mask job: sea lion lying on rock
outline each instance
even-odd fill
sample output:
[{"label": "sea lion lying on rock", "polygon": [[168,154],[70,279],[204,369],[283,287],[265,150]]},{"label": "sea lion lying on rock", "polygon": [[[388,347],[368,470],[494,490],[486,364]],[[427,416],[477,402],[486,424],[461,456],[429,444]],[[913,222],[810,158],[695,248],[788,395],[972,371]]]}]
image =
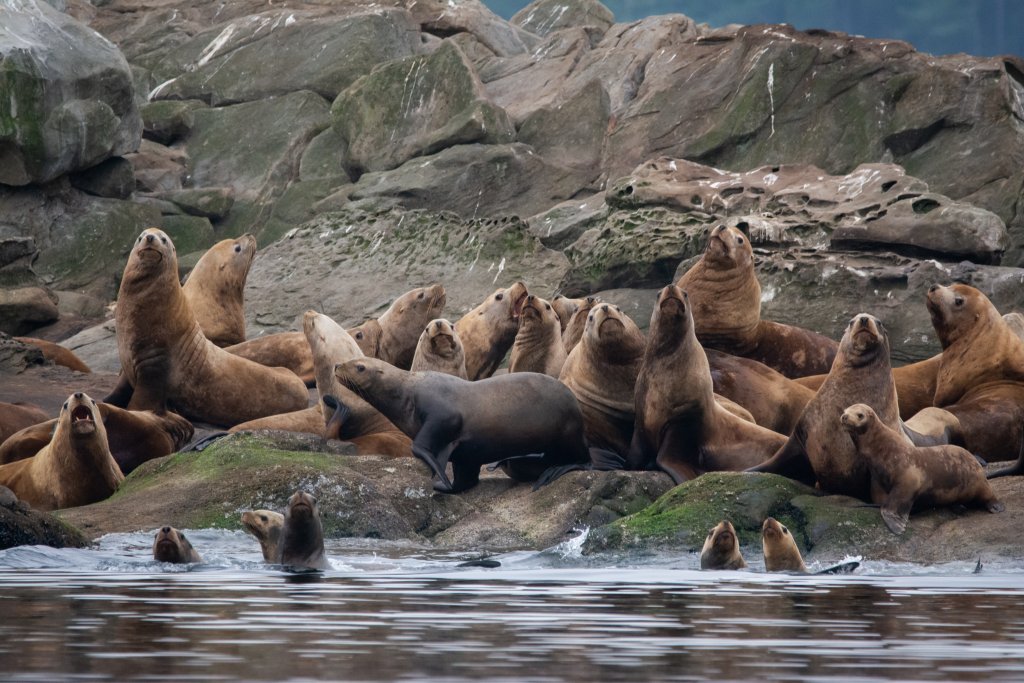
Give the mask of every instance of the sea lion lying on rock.
[{"label": "sea lion lying on rock", "polygon": [[244,290],[248,274],[257,251],[256,238],[250,234],[245,234],[238,238],[222,240],[208,249],[198,261],[183,283],[182,291],[204,335],[218,347],[225,347],[245,342]]},{"label": "sea lion lying on rock", "polygon": [[91,369],[75,354],[70,350],[56,343],[40,339],[28,337],[14,337],[15,340],[34,346],[40,349],[45,359],[55,364],[83,373],[91,373]]},{"label": "sea lion lying on rock", "polygon": [[181,564],[188,563],[202,563],[202,558],[182,532],[170,526],[164,526],[156,532],[153,547],[153,556],[156,561]]},{"label": "sea lion lying on rock", "polygon": [[[49,419],[49,415],[38,406],[28,403],[17,402],[17,403],[0,402],[0,447],[9,437],[24,429],[45,422]],[[0,460],[0,465],[5,461]]]}]

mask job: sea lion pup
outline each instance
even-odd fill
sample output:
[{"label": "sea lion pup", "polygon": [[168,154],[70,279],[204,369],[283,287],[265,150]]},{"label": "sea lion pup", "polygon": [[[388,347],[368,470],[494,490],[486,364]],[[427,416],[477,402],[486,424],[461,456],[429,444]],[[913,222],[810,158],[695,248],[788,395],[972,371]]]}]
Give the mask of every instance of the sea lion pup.
[{"label": "sea lion pup", "polygon": [[49,415],[38,406],[30,403],[19,402],[15,403],[0,402],[0,446],[13,434],[32,426],[49,420]]},{"label": "sea lion pup", "polygon": [[57,365],[63,366],[75,371],[86,373],[91,373],[91,369],[78,357],[70,350],[56,343],[40,339],[28,337],[15,337],[16,340],[37,347],[42,353],[45,359]]},{"label": "sea lion pup", "polygon": [[772,517],[768,517],[762,524],[762,546],[766,572],[773,572],[784,571],[791,572],[807,572],[806,567],[794,538],[787,528]]},{"label": "sea lion pup", "polygon": [[[123,474],[127,475],[145,461],[173,453],[189,443],[194,434],[193,425],[185,418],[172,412],[155,413],[151,411],[131,411],[100,402],[98,406],[109,449]],[[49,443],[58,419],[52,419],[26,428],[13,435],[0,446],[0,464],[5,464],[33,456]]]},{"label": "sea lion pup", "polygon": [[453,324],[445,319],[435,319],[429,323],[421,334],[410,369],[412,371],[434,371],[452,375],[464,379],[468,379],[466,369],[464,348]]},{"label": "sea lion pup", "polygon": [[715,399],[708,360],[694,333],[693,318],[687,295],[673,284],[662,289],[652,315],[648,339],[635,390],[635,427],[627,464],[630,469],[648,469],[655,465],[669,474],[677,484],[711,470],[738,470],[764,462],[786,442],[786,437],[738,417],[721,406]]},{"label": "sea lion pup", "polygon": [[557,378],[565,361],[567,355],[562,342],[559,318],[549,302],[531,294],[527,298],[521,312],[519,327],[511,350],[509,372],[537,372]]},{"label": "sea lion pup", "polygon": [[89,504],[108,498],[125,478],[108,449],[106,432],[96,403],[87,395],[79,392],[71,395],[63,406],[50,442],[33,457],[0,466],[0,485],[10,488],[19,498],[38,510],[47,511]]},{"label": "sea lion pup", "polygon": [[[590,456],[584,440],[582,416],[576,400],[567,387],[549,376],[536,373],[512,373],[473,382],[434,372],[414,373],[400,370],[376,359],[361,359],[338,365],[335,369],[338,380],[373,405],[413,440],[412,453],[426,463],[436,476],[434,490],[447,493],[462,492],[479,482],[480,466],[504,460],[503,469],[517,480],[536,479],[549,469],[562,466],[590,464]],[[445,470],[450,461],[454,476],[450,481]]]},{"label": "sea lion pup", "polygon": [[740,552],[738,539],[734,528],[731,522],[724,520],[709,531],[703,546],[700,557],[701,570],[734,570],[746,568],[747,566]]},{"label": "sea lion pup", "polygon": [[468,380],[475,380],[490,377],[501,363],[514,341],[519,324],[520,313],[528,295],[527,286],[520,281],[507,288],[496,290],[480,304],[457,321],[455,327],[464,347]]},{"label": "sea lion pup", "polygon": [[198,261],[183,283],[182,291],[204,335],[218,347],[227,347],[245,341],[244,290],[248,274],[257,251],[256,238],[250,234],[245,234],[238,238],[222,240],[208,249]]},{"label": "sea lion pup", "polygon": [[241,516],[241,522],[245,531],[255,537],[260,544],[263,557],[265,562],[272,563],[276,561],[279,551],[279,541],[284,522],[284,514],[268,510],[259,509],[243,512]]},{"label": "sea lion pup", "polygon": [[634,428],[635,416],[634,391],[647,340],[634,322],[617,307],[609,304],[600,304],[585,316],[587,321],[581,340],[568,356],[560,375],[560,381],[570,389],[578,401],[584,422],[584,432],[589,446],[609,450],[624,458],[628,454]]},{"label": "sea lion pup", "polygon": [[677,286],[690,294],[698,338],[703,346],[759,361],[791,378],[828,372],[838,347],[835,341],[809,330],[760,319],[761,290],[754,268],[753,254],[749,240],[739,229],[720,225],[712,229],[703,256],[677,281]]},{"label": "sea lion pup", "polygon": [[274,563],[298,569],[326,570],[331,568],[325,552],[321,517],[316,498],[307,492],[301,490],[295,492],[289,499],[284,514]]},{"label": "sea lion pup", "polygon": [[912,509],[916,503],[927,505],[975,504],[995,514],[1005,509],[992,490],[981,465],[970,452],[957,446],[915,447],[907,443],[903,436],[882,423],[869,405],[856,404],[843,411],[841,422],[855,444],[858,454],[867,464],[871,477],[872,501],[881,505],[881,516],[890,530],[898,535],[904,532]]},{"label": "sea lion pup", "polygon": [[187,417],[221,426],[228,426],[265,416],[298,410],[308,405],[308,393],[302,381],[283,368],[268,368],[236,356],[216,346],[204,336],[181,290],[177,275],[177,259],[173,243],[162,230],[149,227],[139,236],[128,260],[120,286],[116,314],[118,350],[123,373],[120,384],[105,401],[128,409],[161,411],[170,406]]},{"label": "sea lion pup", "polygon": [[754,422],[763,427],[784,435],[791,433],[804,408],[814,396],[815,391],[799,384],[760,362],[710,349],[705,349],[711,372],[715,394],[733,401],[749,411]]},{"label": "sea lion pup", "polygon": [[203,562],[202,558],[182,532],[172,526],[164,526],[156,532],[153,547],[153,556],[155,561],[180,564],[191,563],[199,563]]},{"label": "sea lion pup", "polygon": [[597,304],[602,303],[598,297],[592,296],[587,296],[580,304],[566,325],[562,335],[563,345],[568,355],[572,351],[580,341],[584,333],[589,314]]}]

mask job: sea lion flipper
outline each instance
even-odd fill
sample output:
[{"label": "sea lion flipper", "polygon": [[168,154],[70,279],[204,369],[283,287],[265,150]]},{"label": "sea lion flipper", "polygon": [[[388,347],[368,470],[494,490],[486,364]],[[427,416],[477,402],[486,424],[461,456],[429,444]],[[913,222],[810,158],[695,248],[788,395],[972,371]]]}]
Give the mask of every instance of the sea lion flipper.
[{"label": "sea lion flipper", "polygon": [[341,430],[346,421],[351,417],[351,409],[335,396],[327,394],[323,396],[321,400],[328,408],[333,408],[334,412],[326,422],[324,434],[325,439],[340,439]]},{"label": "sea lion flipper", "polygon": [[881,515],[886,525],[893,534],[900,535],[905,531],[907,523],[909,519],[909,515],[902,515],[888,503],[881,508]]},{"label": "sea lion flipper", "polygon": [[764,472],[778,474],[812,486],[816,483],[816,477],[805,449],[802,429],[799,425],[787,441],[771,458],[759,465],[745,470],[749,472]]},{"label": "sea lion flipper", "polygon": [[995,500],[987,503],[987,510],[991,513],[999,513],[1005,511],[1005,505],[1001,501]]},{"label": "sea lion flipper", "polygon": [[583,471],[593,469],[593,465],[587,464],[575,463],[566,465],[550,467],[542,473],[535,483],[532,490],[536,491],[560,478],[562,476],[573,471]]},{"label": "sea lion flipper", "polygon": [[662,429],[660,443],[657,456],[655,460],[658,467],[670,475],[676,485],[695,478],[700,474],[687,458],[693,452],[693,441],[686,428],[678,419],[666,423]]},{"label": "sea lion flipper", "polygon": [[102,399],[101,403],[107,403],[122,408],[126,408],[131,400],[135,389],[122,371],[119,376],[118,382],[108,395]]}]

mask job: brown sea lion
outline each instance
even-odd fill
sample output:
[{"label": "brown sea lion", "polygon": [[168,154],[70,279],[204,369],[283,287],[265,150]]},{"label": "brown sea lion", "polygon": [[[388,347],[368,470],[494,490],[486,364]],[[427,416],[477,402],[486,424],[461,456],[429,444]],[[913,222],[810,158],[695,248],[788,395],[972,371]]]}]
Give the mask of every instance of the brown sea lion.
[{"label": "brown sea lion", "polygon": [[552,307],[559,319],[561,331],[564,332],[574,314],[586,300],[585,298],[571,299],[559,294],[553,297],[550,301]]},{"label": "brown sea lion", "polygon": [[170,526],[164,526],[156,532],[153,545],[153,556],[156,561],[181,564],[190,563],[202,563],[202,558],[182,532]]},{"label": "brown sea lion", "polygon": [[[194,436],[194,426],[186,419],[172,412],[155,413],[151,411],[130,411],[105,403],[99,403],[98,407],[105,430],[109,449],[123,474],[127,475],[145,461],[173,453],[185,446]],[[0,464],[5,464],[33,456],[49,443],[58,419],[52,419],[21,430],[0,446]]]},{"label": "brown sea lion", "polygon": [[601,303],[600,298],[593,296],[589,296],[582,300],[563,331],[562,338],[567,355],[571,352],[580,341],[585,329],[589,314],[597,304]]},{"label": "brown sea lion", "polygon": [[835,341],[809,330],[760,319],[761,290],[754,268],[753,253],[748,239],[739,229],[720,225],[712,229],[703,255],[677,282],[678,287],[688,292],[691,299],[698,338],[703,346],[759,361],[791,378],[828,372],[838,347]]},{"label": "brown sea lion", "polygon": [[586,440],[590,446],[609,450],[624,457],[628,454],[634,428],[635,412],[634,391],[647,340],[634,322],[617,307],[607,303],[596,306],[586,317],[587,322],[581,340],[568,356],[559,378],[575,395],[583,417]]},{"label": "brown sea lion", "polygon": [[786,437],[739,418],[719,405],[714,396],[710,369],[706,354],[695,336],[692,314],[687,295],[673,284],[662,289],[652,315],[647,344],[636,385],[635,398],[636,423],[627,464],[630,469],[649,469],[655,465],[669,474],[677,484],[711,470],[740,470],[763,462],[785,443]]},{"label": "brown sea lion", "polygon": [[326,570],[331,568],[325,550],[321,517],[316,498],[307,492],[299,490],[295,492],[289,499],[284,513],[275,563],[298,569]]},{"label": "brown sea lion", "polygon": [[121,281],[116,312],[117,341],[122,370],[122,381],[105,402],[130,409],[161,411],[170,406],[187,417],[217,425],[228,426],[265,416],[301,409],[309,403],[305,385],[290,372],[281,368],[268,368],[231,354],[209,342],[203,334],[182,292],[177,276],[177,258],[173,243],[162,230],[149,228],[140,235],[133,248]]},{"label": "brown sea lion", "polygon": [[241,522],[244,529],[259,541],[263,557],[266,562],[271,563],[276,562],[279,551],[279,541],[284,522],[284,516],[280,513],[268,510],[259,509],[243,512],[241,516]]},{"label": "brown sea lion", "polygon": [[[33,404],[20,402],[14,403],[0,402],[0,445],[17,432],[37,424],[47,421],[50,417],[40,407]],[[5,461],[0,460],[0,465]]]},{"label": "brown sea lion", "polygon": [[244,290],[248,274],[257,250],[256,238],[250,234],[245,234],[238,238],[222,240],[206,251],[189,274],[182,287],[182,291],[205,337],[220,348],[245,342]]},{"label": "brown sea lion", "polygon": [[912,508],[917,504],[924,506],[933,505],[974,504],[996,514],[1005,509],[992,490],[982,466],[970,452],[957,446],[915,447],[907,443],[903,436],[885,425],[870,406],[856,403],[843,412],[841,422],[855,444],[858,456],[866,462],[871,478],[872,501],[881,505],[881,515],[889,529],[897,535],[904,533]]},{"label": "brown sea lion", "polygon": [[801,385],[760,362],[710,349],[705,349],[710,368],[715,394],[733,401],[749,411],[754,422],[761,426],[787,436],[792,431],[804,408],[814,395],[815,391]]},{"label": "brown sea lion", "polygon": [[423,371],[434,371],[452,375],[464,379],[468,379],[466,370],[464,349],[454,325],[446,319],[435,319],[428,324],[421,334],[410,369],[414,372]]},{"label": "brown sea lion", "polygon": [[709,532],[703,545],[700,557],[701,570],[734,570],[746,568],[747,566],[740,552],[738,538],[731,522],[723,520]]},{"label": "brown sea lion", "polygon": [[233,426],[227,432],[234,433],[246,431],[271,430],[305,433],[323,437],[326,420],[319,404],[304,409],[255,419],[240,423]]},{"label": "brown sea lion", "polygon": [[470,381],[490,377],[498,367],[513,344],[518,328],[520,315],[528,293],[526,286],[520,281],[507,288],[496,290],[479,305],[456,322],[456,330],[464,346],[467,374]]},{"label": "brown sea lion", "polygon": [[[540,454],[544,456],[511,460],[503,469],[515,479],[536,478],[549,469],[561,466],[589,464],[591,458],[583,437],[583,420],[576,400],[567,387],[549,376],[536,373],[512,373],[473,382],[438,373],[409,373],[374,359],[361,359],[338,365],[335,370],[338,379],[380,411],[413,440],[412,452],[429,466],[436,476],[434,489],[446,493],[457,493],[478,484],[480,467],[485,464]],[[454,476],[450,481],[445,470],[450,461]]]},{"label": "brown sea lion", "polygon": [[562,342],[559,318],[549,302],[531,294],[527,296],[520,315],[520,322],[510,355],[509,372],[536,372],[558,378],[567,355]]},{"label": "brown sea lion", "polygon": [[762,545],[765,568],[768,572],[784,571],[789,572],[806,572],[807,570],[799,549],[792,535],[787,528],[772,517],[768,517],[762,524]]},{"label": "brown sea lion", "polygon": [[40,339],[28,337],[14,337],[18,341],[32,345],[40,349],[45,359],[57,365],[63,366],[75,371],[86,373],[91,373],[91,369],[76,355],[70,350],[56,343]]},{"label": "brown sea lion", "polygon": [[48,444],[33,457],[0,466],[0,484],[12,490],[17,497],[39,510],[47,511],[89,504],[109,497],[124,478],[108,447],[106,434],[97,404],[87,395],[79,392],[71,395],[63,406],[51,439]]},{"label": "brown sea lion", "polygon": [[267,367],[283,367],[295,374],[307,385],[311,385],[315,382],[312,356],[308,345],[302,332],[289,331],[287,332],[275,333],[253,338],[240,343],[226,347],[224,351]]}]

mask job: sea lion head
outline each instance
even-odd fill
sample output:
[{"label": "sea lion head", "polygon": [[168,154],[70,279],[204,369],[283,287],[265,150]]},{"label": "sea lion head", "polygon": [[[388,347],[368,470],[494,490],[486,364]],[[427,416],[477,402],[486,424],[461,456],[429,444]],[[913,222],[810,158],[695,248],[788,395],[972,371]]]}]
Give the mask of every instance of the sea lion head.
[{"label": "sea lion head", "polygon": [[764,520],[762,527],[762,539],[776,539],[791,535],[788,528],[783,525],[772,517],[769,517]]},{"label": "sea lion head", "polygon": [[241,522],[244,529],[258,540],[265,560],[269,562],[275,561],[284,518],[281,513],[263,509],[244,511],[241,516]]},{"label": "sea lion head", "polygon": [[453,324],[446,319],[435,319],[428,324],[421,335],[421,343],[426,341],[433,355],[444,358],[452,358],[461,350],[462,344],[457,335]]},{"label": "sea lion head", "polygon": [[326,353],[330,359],[348,359],[361,357],[363,353],[355,339],[343,328],[327,315],[309,309],[303,316],[303,331],[315,357],[321,353]]},{"label": "sea lion head", "polygon": [[769,517],[763,521],[762,530],[762,545],[766,571],[807,571],[794,538],[788,529],[774,518]]},{"label": "sea lion head", "polygon": [[670,284],[662,289],[659,293],[658,299],[653,311],[650,326],[650,336],[656,348],[660,349],[667,343],[673,351],[693,327],[693,319],[688,294],[678,287]]},{"label": "sea lion head", "polygon": [[146,229],[138,236],[129,256],[125,271],[125,279],[139,279],[155,273],[164,272],[169,269],[177,276],[176,250],[172,241],[161,229],[151,227]]},{"label": "sea lion head", "polygon": [[735,529],[729,521],[723,520],[711,530],[706,538],[701,551],[701,569],[737,568],[746,566],[739,552],[739,544]]},{"label": "sea lion head", "polygon": [[563,343],[567,352],[571,351],[574,346],[579,342],[585,331],[586,324],[589,318],[589,314],[598,303],[601,303],[601,298],[594,296],[588,296],[580,300],[576,309],[570,318],[566,326],[563,330]]},{"label": "sea lion head", "polygon": [[737,228],[720,224],[711,230],[707,244],[704,252],[703,259],[708,266],[717,269],[728,269],[752,266],[753,262],[753,254],[749,240],[745,234]]},{"label": "sea lion head", "polygon": [[723,520],[709,532],[705,542],[705,548],[710,547],[721,550],[725,552],[731,552],[738,542],[734,526],[728,520]]},{"label": "sea lion head", "polygon": [[532,294],[528,294],[522,307],[520,325],[525,326],[539,325],[544,327],[549,326],[560,325],[558,317],[550,302]]},{"label": "sea lion head", "polygon": [[319,512],[316,498],[307,492],[300,490],[290,496],[284,515],[285,521],[305,521],[312,520],[319,517]]},{"label": "sea lion head", "polygon": [[840,343],[840,349],[855,366],[864,365],[881,356],[888,360],[889,356],[889,346],[887,334],[884,327],[879,319],[867,313],[860,313],[851,318]]},{"label": "sea lion head", "polygon": [[336,364],[334,368],[335,376],[339,382],[365,400],[371,395],[381,398],[396,394],[395,390],[389,386],[387,379],[390,371],[398,370],[386,362],[372,358],[366,357]]},{"label": "sea lion head", "polygon": [[850,406],[843,412],[840,419],[843,426],[846,430],[852,434],[862,434],[866,432],[873,420],[878,419],[873,409],[865,404],[859,403]]},{"label": "sea lion head", "polygon": [[930,287],[926,296],[926,306],[929,312],[933,326],[943,348],[968,335],[983,319],[1000,317],[995,308],[984,294],[975,288],[964,284],[957,284],[947,287],[936,284]]},{"label": "sea lion head", "polygon": [[182,532],[170,526],[165,526],[156,531],[153,547],[153,553],[154,559],[161,562],[182,563],[193,561],[194,548]]},{"label": "sea lion head", "polygon": [[484,316],[492,319],[496,323],[503,321],[511,321],[517,326],[529,293],[525,284],[519,280],[509,287],[497,290],[474,310],[478,316]]},{"label": "sea lion head", "polygon": [[550,301],[553,308],[558,316],[562,330],[564,331],[575,313],[586,300],[582,298],[576,299],[570,299],[560,294],[553,297]]},{"label": "sea lion head", "polygon": [[88,438],[100,432],[106,441],[102,418],[96,402],[87,395],[81,392],[76,392],[68,397],[61,410],[59,421],[62,426],[66,426],[72,438]]},{"label": "sea lion head", "polygon": [[223,270],[229,270],[233,275],[232,279],[237,283],[244,284],[257,251],[257,239],[251,234],[247,233],[233,240],[225,240],[221,243],[227,251],[229,257],[219,266]]},{"label": "sea lion head", "polygon": [[388,313],[402,315],[413,310],[422,316],[432,318],[440,314],[446,304],[446,291],[442,284],[434,284],[427,287],[417,288],[405,293],[395,300],[387,312],[381,316],[382,321]]}]

